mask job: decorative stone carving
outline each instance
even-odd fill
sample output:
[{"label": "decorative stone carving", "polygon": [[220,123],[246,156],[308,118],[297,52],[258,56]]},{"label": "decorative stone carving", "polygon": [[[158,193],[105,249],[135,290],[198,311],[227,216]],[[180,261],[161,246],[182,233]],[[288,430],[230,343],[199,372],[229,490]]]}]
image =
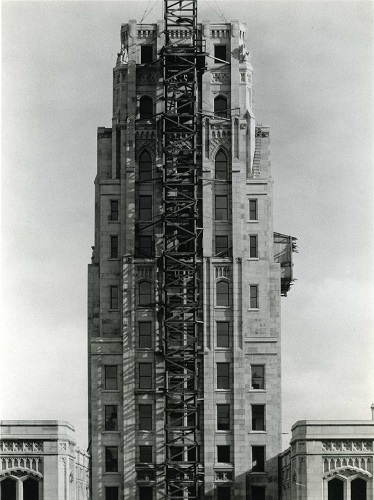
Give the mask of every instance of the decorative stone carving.
[{"label": "decorative stone carving", "polygon": [[212,72],[211,75],[211,82],[214,83],[229,83],[230,79],[230,74],[227,72]]},{"label": "decorative stone carving", "polygon": [[144,278],[152,279],[153,277],[153,268],[149,266],[138,266],[137,269],[137,276],[139,279]]},{"label": "decorative stone carving", "polygon": [[144,72],[144,71],[140,73],[137,78],[137,83],[140,84],[147,85],[151,85],[156,83],[156,74],[153,72]]},{"label": "decorative stone carving", "polygon": [[229,279],[230,277],[230,268],[227,266],[219,266],[215,267],[215,275],[216,279],[223,278],[225,278]]},{"label": "decorative stone carving", "polygon": [[229,30],[221,29],[219,30],[211,30],[211,38],[229,38],[230,36],[230,32]]},{"label": "decorative stone carving", "polygon": [[329,451],[333,452],[340,451],[351,451],[356,452],[369,451],[373,451],[373,446],[372,442],[368,441],[350,440],[331,440],[327,441],[322,441],[322,451]]},{"label": "decorative stone carving", "polygon": [[250,52],[247,49],[244,43],[243,44],[239,46],[239,62],[250,62],[251,58]]},{"label": "decorative stone carving", "polygon": [[0,449],[4,452],[8,451],[11,452],[23,451],[32,452],[39,452],[43,450],[43,441],[11,441],[5,440],[0,442]]},{"label": "decorative stone carving", "polygon": [[229,482],[233,480],[233,473],[230,469],[230,471],[215,471],[215,481]]}]

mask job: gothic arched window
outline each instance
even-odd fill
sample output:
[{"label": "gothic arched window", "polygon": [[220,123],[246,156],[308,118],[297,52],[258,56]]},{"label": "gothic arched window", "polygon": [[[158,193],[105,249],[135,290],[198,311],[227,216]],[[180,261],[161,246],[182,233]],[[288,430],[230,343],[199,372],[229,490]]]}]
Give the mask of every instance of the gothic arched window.
[{"label": "gothic arched window", "polygon": [[152,160],[150,155],[148,151],[144,151],[140,154],[139,161],[139,181],[147,181],[152,179]]},{"label": "gothic arched window", "polygon": [[229,306],[229,284],[227,281],[221,280],[217,282],[216,287],[216,306]]},{"label": "gothic arched window", "polygon": [[224,151],[222,149],[217,152],[215,159],[215,178],[218,179],[223,180],[227,180],[228,176],[228,164],[227,157]]},{"label": "gothic arched window", "polygon": [[150,282],[146,281],[140,281],[138,284],[138,305],[141,306],[148,306],[151,304],[152,300],[152,286]]},{"label": "gothic arched window", "polygon": [[140,115],[140,119],[151,119],[153,115],[153,100],[151,97],[147,96],[142,96],[139,101],[140,105],[140,111],[139,109]]},{"label": "gothic arched window", "polygon": [[222,95],[218,95],[214,100],[214,113],[215,117],[227,118],[227,98]]}]

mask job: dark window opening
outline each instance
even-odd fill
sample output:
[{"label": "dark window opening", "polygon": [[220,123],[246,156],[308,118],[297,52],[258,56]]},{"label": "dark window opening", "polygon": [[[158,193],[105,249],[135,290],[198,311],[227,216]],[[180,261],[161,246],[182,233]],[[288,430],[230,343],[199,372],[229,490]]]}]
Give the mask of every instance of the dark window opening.
[{"label": "dark window opening", "polygon": [[264,431],[265,429],[265,405],[252,405],[252,430],[257,431]]},{"label": "dark window opening", "polygon": [[184,457],[183,448],[182,446],[170,446],[169,450],[170,456],[171,457],[169,457],[171,461],[181,462],[184,461]]},{"label": "dark window opening", "polygon": [[151,389],[152,387],[152,363],[139,363],[139,389]]},{"label": "dark window opening", "polygon": [[329,481],[328,482],[328,500],[343,500],[344,496],[344,482],[339,479],[335,478]]},{"label": "dark window opening", "polygon": [[151,235],[137,235],[136,237],[136,241],[135,256],[138,258],[153,258],[154,256],[154,251],[153,236]]},{"label": "dark window opening", "polygon": [[147,96],[142,96],[139,101],[139,113],[140,119],[151,119],[153,116],[153,100],[151,97]]},{"label": "dark window opening", "polygon": [[139,306],[148,306],[151,304],[152,294],[152,288],[150,283],[145,281],[143,281],[139,283]]},{"label": "dark window opening", "polygon": [[221,236],[221,235],[215,237],[215,253],[217,257],[229,257],[230,255],[229,247],[228,240],[229,242],[228,236]]},{"label": "dark window opening", "polygon": [[253,221],[257,221],[258,219],[258,211],[257,200],[249,200],[249,220]]},{"label": "dark window opening", "polygon": [[218,117],[223,118],[227,118],[228,111],[227,108],[227,98],[223,96],[217,96],[214,100],[214,112],[215,118]]},{"label": "dark window opening", "polygon": [[118,368],[117,366],[105,366],[105,389],[108,390],[118,390],[118,376],[117,372]]},{"label": "dark window opening", "polygon": [[230,463],[230,446],[224,445],[222,446],[217,446],[217,462],[222,463]]},{"label": "dark window opening", "polygon": [[118,221],[119,219],[119,201],[117,200],[111,200],[110,205],[110,220],[113,221]]},{"label": "dark window opening", "polygon": [[108,472],[118,472],[118,447],[105,447],[105,471]]},{"label": "dark window opening", "polygon": [[[23,483],[23,500],[38,500],[39,496],[39,482],[36,480],[31,478],[27,478]],[[7,498],[2,496],[2,500],[7,500]]]},{"label": "dark window opening", "polygon": [[138,325],[138,342],[139,348],[151,348],[152,346],[152,323],[150,322],[139,322]]},{"label": "dark window opening", "polygon": [[263,446],[252,446],[252,472],[264,472],[265,470],[265,447]]},{"label": "dark window opening", "polygon": [[153,489],[150,487],[139,487],[139,500],[153,500]]},{"label": "dark window opening", "polygon": [[217,486],[217,500],[231,500],[231,491],[230,487],[221,486]]},{"label": "dark window opening", "polygon": [[111,236],[110,239],[110,258],[118,258],[119,254],[119,237],[117,236]]},{"label": "dark window opening", "polygon": [[250,308],[253,309],[258,309],[259,305],[258,296],[258,285],[250,285]]},{"label": "dark window opening", "polygon": [[358,479],[354,479],[351,483],[351,500],[367,500],[367,482],[360,478],[356,478]]},{"label": "dark window opening", "polygon": [[217,407],[217,430],[230,430],[230,405],[224,404],[218,404]]},{"label": "dark window opening", "polygon": [[227,61],[227,46],[225,45],[215,45],[214,47],[214,51],[215,63],[219,63],[222,61]]},{"label": "dark window opening", "polygon": [[153,60],[153,46],[151,45],[142,45],[141,48],[141,64],[148,64],[152,62]]},{"label": "dark window opening", "polygon": [[152,162],[150,154],[146,151],[143,151],[140,156],[139,159],[139,181],[145,181],[152,180]]},{"label": "dark window opening", "polygon": [[222,347],[226,348],[229,347],[229,323],[227,322],[217,322],[217,347]]},{"label": "dark window opening", "polygon": [[230,368],[230,364],[228,363],[217,363],[217,389],[229,389],[230,387],[229,372]]},{"label": "dark window opening", "polygon": [[115,405],[105,405],[105,431],[117,431],[118,429],[118,407]]},{"label": "dark window opening", "polygon": [[254,500],[265,500],[265,487],[261,486],[251,486],[251,499]]},{"label": "dark window opening", "polygon": [[111,286],[110,289],[110,308],[113,309],[118,309],[119,307],[119,290],[118,286]]},{"label": "dark window opening", "polygon": [[143,404],[139,405],[139,430],[152,430],[152,405],[146,404]]},{"label": "dark window opening", "polygon": [[111,486],[112,487],[105,487],[105,500],[118,500],[119,489],[120,488]]},{"label": "dark window opening", "polygon": [[258,240],[257,235],[251,235],[250,238],[250,258],[258,258]]},{"label": "dark window opening", "polygon": [[140,195],[139,198],[139,221],[143,221],[148,220],[152,218],[152,196],[148,195]]},{"label": "dark window opening", "polygon": [[139,461],[143,463],[152,463],[152,446],[139,446]]},{"label": "dark window opening", "polygon": [[229,306],[229,283],[221,280],[217,282],[216,289],[216,305],[219,306]]},{"label": "dark window opening", "polygon": [[215,198],[215,220],[224,220],[224,221],[228,220],[228,197],[225,195],[216,195]]},{"label": "dark window opening", "polygon": [[221,180],[227,180],[228,176],[228,163],[226,154],[221,150],[217,153],[217,154],[215,158],[215,178]]},{"label": "dark window opening", "polygon": [[265,387],[265,367],[262,365],[252,365],[251,368],[251,380],[252,389],[264,389]]}]

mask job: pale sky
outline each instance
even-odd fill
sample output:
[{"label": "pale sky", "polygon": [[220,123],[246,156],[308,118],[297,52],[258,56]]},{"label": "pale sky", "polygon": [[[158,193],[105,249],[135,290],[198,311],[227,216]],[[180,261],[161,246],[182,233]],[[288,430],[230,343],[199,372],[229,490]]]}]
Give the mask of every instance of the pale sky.
[{"label": "pale sky", "polygon": [[[274,231],[297,236],[299,249],[294,268],[296,281],[287,298],[282,298],[283,432],[290,432],[291,424],[300,419],[370,419],[370,406],[374,401],[374,337],[373,126],[374,122],[373,75],[374,69],[373,2],[355,1],[199,1],[199,18],[214,21],[238,19],[247,24],[248,42],[254,68],[254,111],[258,122],[270,126],[274,201]],[[111,126],[112,94],[112,71],[120,45],[120,25],[133,18],[140,22],[148,5],[147,24],[161,19],[162,0],[134,1],[2,2],[2,322],[0,365],[1,419],[66,419],[76,427],[79,445],[87,447],[87,269],[94,240],[94,181],[96,170],[96,127]],[[285,446],[291,435],[285,435]]]}]

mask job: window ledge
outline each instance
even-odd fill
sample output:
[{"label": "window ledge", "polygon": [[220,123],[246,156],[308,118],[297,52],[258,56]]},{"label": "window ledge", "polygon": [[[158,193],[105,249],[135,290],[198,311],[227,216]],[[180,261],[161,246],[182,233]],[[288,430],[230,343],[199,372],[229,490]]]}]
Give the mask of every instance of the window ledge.
[{"label": "window ledge", "polygon": [[118,220],[114,220],[108,219],[108,222],[112,224],[119,224],[120,221]]},{"label": "window ledge", "polygon": [[120,392],[119,389],[103,389],[102,392],[109,393],[118,393]]},{"label": "window ledge", "polygon": [[259,223],[259,220],[250,220],[250,219],[245,222],[249,223]]},{"label": "window ledge", "polygon": [[121,259],[118,257],[116,258],[112,257],[111,257],[107,260],[112,261],[118,261]]},{"label": "window ledge", "polygon": [[102,430],[102,434],[107,434],[111,435],[116,434],[120,434],[120,431],[119,430],[113,431],[104,430],[103,432]]},{"label": "window ledge", "polygon": [[118,475],[121,473],[117,472],[105,472],[102,474],[107,475]]},{"label": "window ledge", "polygon": [[260,310],[259,308],[248,308],[248,311],[256,312]]},{"label": "window ledge", "polygon": [[230,393],[231,391],[231,389],[221,389],[217,388],[216,391],[216,392],[223,393]]},{"label": "window ledge", "polygon": [[254,393],[266,393],[266,389],[256,389],[250,388],[252,389],[248,389],[247,392]]},{"label": "window ledge", "polygon": [[260,260],[259,257],[248,257],[247,260],[250,261],[258,261]]},{"label": "window ledge", "polygon": [[249,434],[267,434],[267,431],[263,430],[264,431],[256,430],[252,430],[247,433]]},{"label": "window ledge", "polygon": [[213,465],[215,469],[229,469],[233,470],[234,468],[233,463],[231,462],[217,462],[213,464]]}]

